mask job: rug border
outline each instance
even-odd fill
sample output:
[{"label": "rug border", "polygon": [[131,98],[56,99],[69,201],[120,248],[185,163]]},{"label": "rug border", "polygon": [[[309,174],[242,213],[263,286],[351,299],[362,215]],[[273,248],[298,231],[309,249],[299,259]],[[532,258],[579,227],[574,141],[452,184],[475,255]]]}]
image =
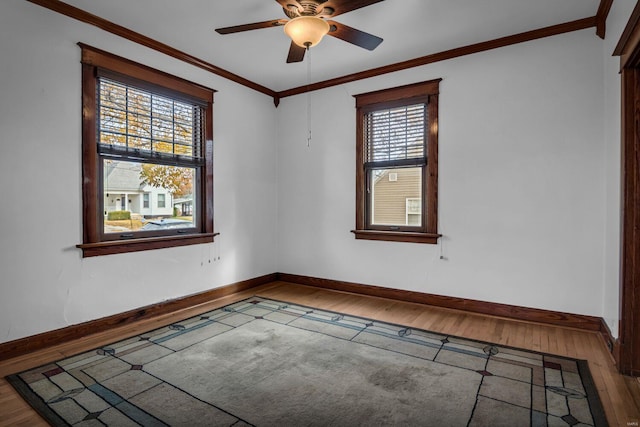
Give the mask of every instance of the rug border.
[{"label": "rug border", "polygon": [[5,380],[13,387],[24,400],[29,405],[49,424],[55,427],[67,427],[71,426],[45,403],[43,399],[28,386],[19,376],[23,372],[29,371],[28,370],[6,376],[5,375]]},{"label": "rug border", "polygon": [[[444,333],[393,322],[321,308],[261,295],[255,294],[246,298],[217,307],[214,311],[232,305],[248,301],[255,297],[285,304],[295,305],[314,310],[319,310],[330,313],[349,316],[371,321],[379,322],[398,327],[410,328],[420,331],[473,342],[501,347],[507,349],[526,352],[543,356],[548,356],[576,362],[580,376],[584,385],[588,403],[595,427],[605,427],[609,426],[599,394],[588,365],[588,360],[575,358],[500,344],[451,334]],[[39,396],[20,378],[20,374],[47,364],[45,363],[4,377],[7,381],[30,406],[47,422],[55,427],[68,427],[71,426],[46,404],[43,399]],[[198,316],[198,314],[190,315],[180,320],[170,322],[149,330],[149,332]],[[105,346],[103,345],[49,362],[55,364],[60,360],[76,356],[83,353],[97,350]],[[129,337],[114,341],[118,342],[141,334],[136,334]]]},{"label": "rug border", "polygon": [[[310,306],[303,304],[295,303],[288,301],[280,300],[275,298],[267,297],[256,294],[254,297],[258,297],[278,302],[289,304],[294,304],[303,307],[321,310],[323,311],[340,315],[346,315],[372,321],[380,322],[399,327],[411,328],[412,329],[424,332],[441,335],[463,340],[472,341],[477,343],[493,345],[508,349],[536,354],[573,361],[588,362],[586,359],[573,358],[568,356],[558,355],[544,352],[505,345],[492,342],[445,333],[435,331],[411,326],[404,324],[391,322],[358,315],[355,315],[337,311]],[[237,302],[245,301],[244,299]]]},{"label": "rug border", "polygon": [[578,369],[586,390],[588,387],[593,393],[589,393],[589,390],[587,390],[587,398],[594,422],[594,427],[609,426],[606,416],[598,391],[589,368],[587,360],[576,359],[578,362]]}]

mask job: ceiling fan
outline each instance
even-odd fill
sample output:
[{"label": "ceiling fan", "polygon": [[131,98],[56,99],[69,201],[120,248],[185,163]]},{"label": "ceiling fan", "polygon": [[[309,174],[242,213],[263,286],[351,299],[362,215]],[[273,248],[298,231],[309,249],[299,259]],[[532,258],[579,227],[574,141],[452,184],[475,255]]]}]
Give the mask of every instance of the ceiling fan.
[{"label": "ceiling fan", "polygon": [[[289,19],[277,19],[266,21],[221,28],[214,30],[221,35],[266,28],[285,26],[285,31],[292,39],[287,59],[287,63],[299,62],[303,60],[306,50],[319,42],[323,35],[327,34],[342,40],[369,50],[375,49],[384,39],[356,29],[329,19],[342,14],[380,2],[385,0],[276,0],[282,7],[285,14]],[[297,39],[293,32],[297,31],[293,24],[303,26],[310,25],[309,31],[317,33],[313,41],[305,39]]]}]

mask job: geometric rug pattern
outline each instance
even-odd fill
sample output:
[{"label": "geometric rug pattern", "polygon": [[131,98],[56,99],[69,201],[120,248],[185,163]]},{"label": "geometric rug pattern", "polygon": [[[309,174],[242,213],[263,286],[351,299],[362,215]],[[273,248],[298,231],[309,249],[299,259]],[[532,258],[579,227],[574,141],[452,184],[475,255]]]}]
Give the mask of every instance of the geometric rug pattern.
[{"label": "geometric rug pattern", "polygon": [[480,342],[256,296],[122,341],[7,377],[10,383],[53,426],[266,426],[333,425],[337,426],[376,425],[487,426],[607,426],[607,422],[586,362]]}]

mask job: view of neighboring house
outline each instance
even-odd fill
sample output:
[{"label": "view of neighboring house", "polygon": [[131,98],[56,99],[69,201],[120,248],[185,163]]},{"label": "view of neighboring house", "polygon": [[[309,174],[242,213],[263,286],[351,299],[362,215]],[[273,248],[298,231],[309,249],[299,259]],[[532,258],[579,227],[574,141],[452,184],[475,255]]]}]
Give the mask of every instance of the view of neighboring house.
[{"label": "view of neighboring house", "polygon": [[421,202],[420,198],[421,190],[420,168],[399,168],[393,169],[379,170],[377,176],[373,179],[372,216],[372,224],[387,225],[421,225]]},{"label": "view of neighboring house", "polygon": [[177,208],[177,214],[180,216],[193,216],[193,197],[190,195],[185,197],[179,198],[173,198],[173,204],[174,208]]},{"label": "view of neighboring house", "polygon": [[[141,182],[141,176],[142,164],[138,163],[118,161],[109,161],[105,163],[104,174],[104,212],[105,216],[111,211],[130,211],[133,215],[137,214],[146,218],[163,216],[167,217],[173,216],[173,207],[176,201],[172,200],[172,195],[167,189],[154,187]],[[181,199],[178,207],[183,212],[186,205],[190,204],[190,199]]]}]

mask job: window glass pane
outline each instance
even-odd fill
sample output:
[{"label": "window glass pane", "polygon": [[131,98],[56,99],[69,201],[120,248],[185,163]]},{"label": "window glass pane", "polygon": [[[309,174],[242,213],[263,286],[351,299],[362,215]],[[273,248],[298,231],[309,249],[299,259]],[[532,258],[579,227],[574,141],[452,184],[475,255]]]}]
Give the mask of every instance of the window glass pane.
[{"label": "window glass pane", "polygon": [[195,227],[194,209],[196,201],[193,194],[196,168],[169,166],[155,164],[120,161],[104,159],[103,163],[104,191],[104,233],[119,233],[137,231],[153,231]]},{"label": "window glass pane", "polygon": [[378,169],[370,170],[370,184],[369,201],[371,212],[371,219],[372,225],[406,226],[420,226],[422,221],[421,203],[422,187],[422,167],[414,168]]},{"label": "window glass pane", "polygon": [[158,140],[171,142],[173,139],[173,126],[171,122],[158,118],[154,117],[153,122],[153,139]]},{"label": "window glass pane", "polygon": [[175,104],[174,115],[175,113],[175,120],[174,124],[175,128],[175,140],[183,143],[192,144],[194,136],[193,132],[194,128],[194,114],[193,107],[185,104]]},{"label": "window glass pane", "polygon": [[100,111],[100,115],[101,131],[108,132],[124,134],[126,133],[126,122],[123,118],[125,113],[120,110],[106,107],[102,107]]},{"label": "window glass pane", "polygon": [[150,93],[130,87],[127,87],[127,105],[128,111],[133,113],[142,115],[148,117],[150,116],[152,98]]},{"label": "window glass pane", "polygon": [[155,142],[154,145],[154,151],[159,152],[168,153],[172,153],[173,151],[173,146],[171,143],[163,142]]},{"label": "window glass pane", "polygon": [[191,156],[193,152],[193,147],[189,145],[175,144],[174,147],[174,153],[177,154],[182,155]]},{"label": "window glass pane", "polygon": [[151,150],[151,139],[147,138],[142,138],[130,136],[128,139],[128,143],[129,147],[130,147],[143,150]]},{"label": "window glass pane", "polygon": [[173,102],[171,99],[157,96],[153,99],[153,116],[166,121],[171,121],[173,116]]},{"label": "window glass pane", "polygon": [[110,83],[101,85],[100,95],[99,99],[101,107],[105,108],[106,107],[122,111],[126,111],[126,86],[115,82],[108,82]]},{"label": "window glass pane", "polygon": [[[127,132],[130,137],[151,138],[151,118],[146,115],[135,113],[129,113],[127,116]],[[129,141],[129,142],[131,146],[131,141]]]},{"label": "window glass pane", "polygon": [[125,135],[114,133],[102,131],[100,135],[100,143],[104,144],[115,145],[126,146],[126,139]]}]

